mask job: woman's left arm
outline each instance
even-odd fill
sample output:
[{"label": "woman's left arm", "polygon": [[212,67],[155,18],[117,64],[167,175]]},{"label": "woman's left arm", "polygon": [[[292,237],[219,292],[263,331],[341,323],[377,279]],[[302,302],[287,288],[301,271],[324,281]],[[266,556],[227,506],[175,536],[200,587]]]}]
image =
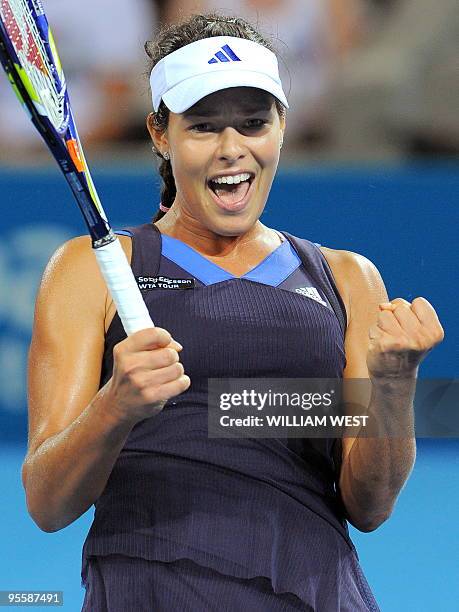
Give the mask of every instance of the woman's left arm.
[{"label": "woman's left arm", "polygon": [[[368,379],[365,406],[371,422],[378,425],[378,437],[342,437],[341,442],[339,489],[350,523],[363,532],[375,530],[390,516],[397,498],[413,467],[416,454],[413,401],[419,364],[431,349],[443,339],[444,332],[434,309],[426,299],[418,297],[411,303],[399,297],[390,301],[380,274],[372,262],[360,255],[345,251],[334,251],[329,259],[339,289],[348,309],[348,324],[345,340],[346,367],[342,376],[346,379]],[[362,385],[344,383],[345,400],[351,414],[362,399]]]}]

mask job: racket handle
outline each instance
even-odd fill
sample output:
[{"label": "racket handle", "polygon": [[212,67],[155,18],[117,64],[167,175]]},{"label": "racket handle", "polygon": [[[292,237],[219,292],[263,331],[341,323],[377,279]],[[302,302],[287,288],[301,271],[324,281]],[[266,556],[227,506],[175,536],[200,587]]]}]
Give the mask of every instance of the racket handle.
[{"label": "racket handle", "polygon": [[118,238],[102,247],[94,249],[98,264],[117,309],[120,318],[127,335],[130,335],[142,329],[150,328],[154,326],[147,308],[134,277],[130,266]]}]

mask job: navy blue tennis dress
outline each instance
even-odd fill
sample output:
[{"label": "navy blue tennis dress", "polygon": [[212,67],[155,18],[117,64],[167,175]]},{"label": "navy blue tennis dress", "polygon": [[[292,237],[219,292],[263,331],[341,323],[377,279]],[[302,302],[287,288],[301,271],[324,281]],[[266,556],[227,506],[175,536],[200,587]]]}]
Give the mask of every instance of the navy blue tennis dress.
[{"label": "navy blue tennis dress", "polygon": [[[207,378],[251,377],[324,378],[341,377],[345,365],[344,340],[346,313],[327,262],[316,244],[283,232],[284,242],[252,270],[240,278],[230,274],[181,241],[161,234],[153,223],[128,229],[132,239],[132,267],[153,320],[184,346],[179,356],[192,383],[185,393],[170,399],[159,414],[135,424],[114,466],[103,493],[96,502],[94,520],[82,549],[82,584],[87,588],[83,610],[89,612],[294,612],[359,612],[379,609],[361,569],[335,485],[338,477],[333,458],[333,439],[296,439],[208,438]],[[117,314],[106,334],[101,387],[112,377],[113,347],[126,337]]]}]

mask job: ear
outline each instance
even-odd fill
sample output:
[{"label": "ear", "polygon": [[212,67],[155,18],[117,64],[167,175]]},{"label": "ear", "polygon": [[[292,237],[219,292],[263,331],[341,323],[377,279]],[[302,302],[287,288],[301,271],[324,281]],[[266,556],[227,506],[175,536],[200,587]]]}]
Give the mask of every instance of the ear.
[{"label": "ear", "polygon": [[167,130],[164,131],[159,129],[154,122],[154,113],[150,113],[147,117],[146,122],[147,128],[149,132],[155,148],[161,153],[169,150],[169,145],[167,137]]},{"label": "ear", "polygon": [[283,137],[284,135],[286,124],[286,120],[285,115],[279,118],[280,123],[280,127],[282,134]]}]

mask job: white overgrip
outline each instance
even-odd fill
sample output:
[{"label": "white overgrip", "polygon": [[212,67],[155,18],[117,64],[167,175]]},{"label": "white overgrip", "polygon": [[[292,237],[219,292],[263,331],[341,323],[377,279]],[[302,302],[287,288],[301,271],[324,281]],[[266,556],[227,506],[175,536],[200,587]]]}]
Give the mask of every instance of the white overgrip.
[{"label": "white overgrip", "polygon": [[154,326],[127,259],[118,238],[112,242],[94,250],[101,271],[117,309],[120,318],[127,335],[130,335],[142,329],[150,328]]}]

